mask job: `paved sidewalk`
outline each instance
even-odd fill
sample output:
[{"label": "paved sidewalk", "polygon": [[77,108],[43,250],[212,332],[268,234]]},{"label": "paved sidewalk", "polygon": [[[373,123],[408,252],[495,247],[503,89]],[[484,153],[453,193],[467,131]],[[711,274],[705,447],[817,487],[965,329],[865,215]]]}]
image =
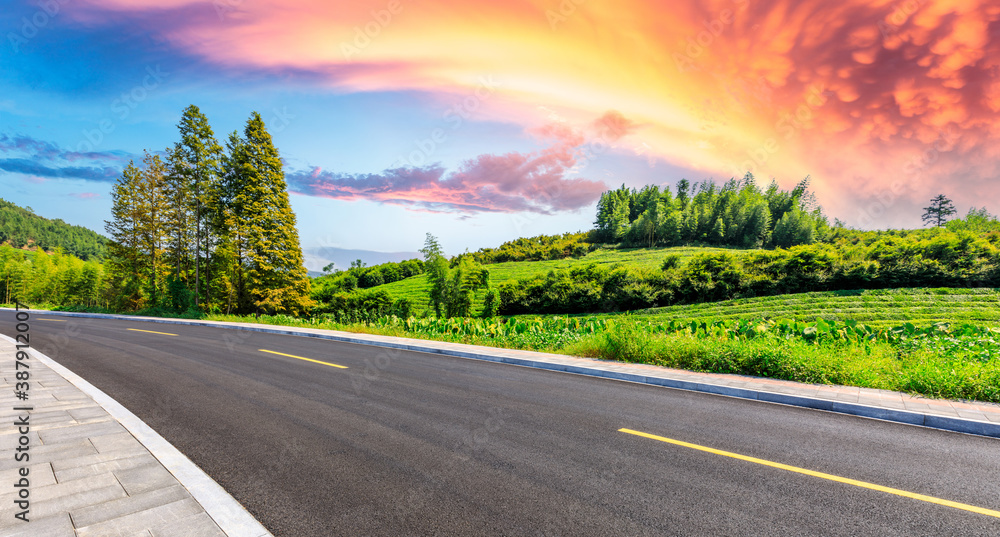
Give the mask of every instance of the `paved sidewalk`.
[{"label": "paved sidewalk", "polygon": [[[200,537],[245,535],[251,537],[271,535],[216,484],[213,488],[189,475],[196,467],[183,456],[163,449],[150,439],[151,430],[136,432],[152,446],[152,451],[125,427],[136,429],[137,417],[114,416],[93,397],[54,369],[36,355],[29,357],[29,400],[15,399],[15,346],[8,340],[0,337],[0,374],[4,380],[0,398],[0,485],[0,536],[65,537],[120,536],[171,537],[194,536]],[[15,504],[20,488],[16,487],[22,467],[28,468],[28,523],[14,517],[24,509]],[[29,461],[15,461],[16,448],[26,443]],[[27,416],[28,427],[14,425]],[[29,412],[12,410],[24,406],[33,408]],[[108,405],[115,414],[124,409]],[[214,512],[210,516],[205,504]]]}]

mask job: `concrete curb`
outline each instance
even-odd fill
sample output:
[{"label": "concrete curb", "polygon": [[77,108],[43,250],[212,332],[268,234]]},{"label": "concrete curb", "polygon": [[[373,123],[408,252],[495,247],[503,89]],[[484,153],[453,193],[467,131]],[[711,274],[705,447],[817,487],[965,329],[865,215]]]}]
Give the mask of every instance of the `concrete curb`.
[{"label": "concrete curb", "polygon": [[[238,502],[221,486],[165,439],[131,412],[105,393],[74,373],[37,350],[29,348],[31,355],[43,363],[94,400],[138,440],[191,494],[226,535],[232,537],[272,537],[271,533],[265,528]],[[0,333],[0,337],[16,345],[16,340]],[[39,313],[38,309],[28,311],[32,313]]]},{"label": "concrete curb", "polygon": [[[989,422],[886,408],[799,395],[793,395],[652,376],[648,376],[601,369],[525,359],[502,355],[504,350],[468,345],[463,346],[475,350],[463,351],[443,348],[432,345],[440,342],[395,338],[391,342],[337,333],[315,333],[289,327],[242,326],[215,321],[201,321],[119,315],[28,310],[32,313],[90,318],[99,318],[212,327],[284,335],[303,336],[342,342],[436,354],[537,368],[712,394],[813,409],[976,435],[1000,438],[1000,423]],[[371,336],[388,339],[391,336]]]}]

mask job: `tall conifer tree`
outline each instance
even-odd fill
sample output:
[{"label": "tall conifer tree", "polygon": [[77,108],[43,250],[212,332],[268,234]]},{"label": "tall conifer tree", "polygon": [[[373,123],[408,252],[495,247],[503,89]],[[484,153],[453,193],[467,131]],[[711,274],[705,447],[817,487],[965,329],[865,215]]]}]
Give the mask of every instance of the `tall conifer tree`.
[{"label": "tall conifer tree", "polygon": [[227,160],[222,197],[226,200],[231,240],[237,261],[241,266],[238,286],[241,290],[241,306],[259,312],[273,313],[277,312],[300,313],[308,310],[312,303],[309,297],[309,285],[296,226],[296,219],[289,202],[286,183],[279,154],[258,112],[253,112],[245,127],[243,138],[231,136],[229,142],[230,154]]},{"label": "tall conifer tree", "polygon": [[208,217],[208,208],[216,204],[219,171],[222,154],[222,148],[216,139],[207,119],[197,106],[189,105],[184,111],[178,127],[182,139],[176,144],[172,153],[172,164],[176,187],[188,189],[187,199],[193,226],[194,297],[196,305],[200,306],[203,287],[207,287],[204,283],[208,278],[201,269],[208,265],[205,260],[210,256],[217,231],[209,228],[212,219]]},{"label": "tall conifer tree", "polygon": [[112,188],[112,199],[111,220],[105,222],[105,230],[109,235],[107,267],[113,287],[118,289],[117,298],[119,303],[114,306],[129,309],[141,307],[143,300],[142,286],[143,278],[141,245],[142,227],[142,218],[139,201],[142,178],[142,172],[130,161]]},{"label": "tall conifer tree", "polygon": [[165,289],[165,275],[167,266],[165,256],[165,247],[168,239],[166,223],[168,212],[167,186],[166,182],[167,168],[159,156],[146,152],[143,162],[144,166],[140,173],[140,188],[137,195],[140,218],[139,226],[140,248],[143,258],[143,263],[149,285],[148,290],[150,305],[155,306],[162,305],[164,297],[161,291]]}]

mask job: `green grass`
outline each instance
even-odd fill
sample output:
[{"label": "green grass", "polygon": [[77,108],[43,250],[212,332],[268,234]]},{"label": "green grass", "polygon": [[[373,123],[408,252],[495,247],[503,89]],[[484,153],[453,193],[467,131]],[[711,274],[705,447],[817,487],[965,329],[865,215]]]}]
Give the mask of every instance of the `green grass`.
[{"label": "green grass", "polygon": [[[490,285],[498,285],[507,281],[525,278],[547,273],[552,270],[582,267],[592,264],[603,265],[620,264],[650,270],[659,270],[664,259],[669,255],[680,255],[682,264],[689,258],[699,254],[723,252],[740,253],[748,250],[707,247],[685,247],[625,249],[616,249],[602,248],[589,253],[585,257],[546,261],[523,261],[484,265],[490,272]],[[430,285],[425,274],[416,276],[373,288],[386,290],[393,298],[406,298],[413,303],[418,312],[426,311]],[[482,292],[473,305],[475,310],[482,309]]]},{"label": "green grass", "polygon": [[792,318],[803,321],[813,321],[819,318],[838,321],[853,320],[879,328],[897,325],[906,322],[922,325],[944,322],[959,324],[1000,325],[1000,290],[989,288],[959,289],[947,288],[917,288],[913,289],[892,289],[816,292],[731,300],[719,302],[656,308],[634,312],[649,321],[754,319],[763,318]]}]

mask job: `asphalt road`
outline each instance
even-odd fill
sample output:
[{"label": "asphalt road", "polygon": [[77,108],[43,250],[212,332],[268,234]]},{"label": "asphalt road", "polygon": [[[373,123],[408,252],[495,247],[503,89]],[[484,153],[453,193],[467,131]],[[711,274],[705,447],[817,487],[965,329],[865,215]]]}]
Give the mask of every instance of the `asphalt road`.
[{"label": "asphalt road", "polygon": [[[277,536],[378,535],[625,535],[880,535],[1000,535],[999,518],[618,431],[625,428],[759,459],[1000,511],[1000,440],[791,407],[486,362],[313,339],[190,326],[32,315],[30,330],[33,345],[119,401],[199,465]],[[12,311],[0,311],[0,332],[13,336],[15,323]],[[260,349],[341,365],[346,369],[266,352]]]}]

